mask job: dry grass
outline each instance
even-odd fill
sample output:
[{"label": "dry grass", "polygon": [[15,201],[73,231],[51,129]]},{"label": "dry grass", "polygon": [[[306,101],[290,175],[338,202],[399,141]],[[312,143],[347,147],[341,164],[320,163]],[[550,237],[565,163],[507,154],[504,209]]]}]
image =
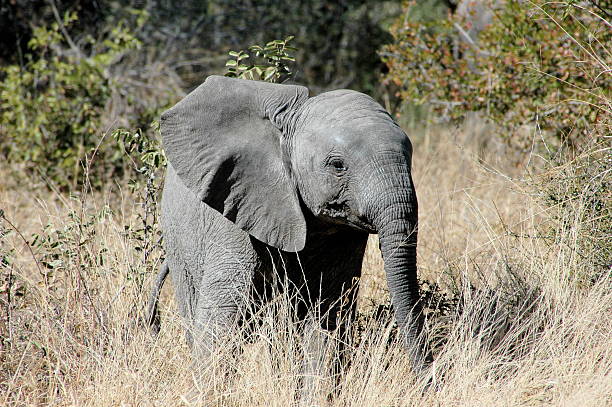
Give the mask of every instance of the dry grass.
[{"label": "dry grass", "polygon": [[[487,131],[470,126],[466,131],[429,131],[417,144],[414,171],[420,202],[420,232],[419,263],[421,276],[437,283],[447,292],[461,297],[460,306],[448,315],[432,313],[428,322],[436,352],[434,387],[423,393],[423,382],[412,375],[406,356],[394,342],[390,317],[369,318],[358,342],[350,343],[351,361],[338,378],[320,376],[317,397],[321,406],[503,406],[523,405],[612,406],[612,340],[610,336],[612,297],[609,274],[592,284],[582,284],[580,276],[594,272],[588,260],[575,253],[584,225],[568,214],[564,222],[554,222],[533,192],[528,172],[505,163],[503,148],[483,145]],[[71,199],[21,185],[15,179],[0,186],[0,209],[28,240],[50,222],[56,230],[67,230],[63,242],[63,266],[51,275],[42,275],[25,244],[14,231],[0,241],[0,252],[11,252],[12,265],[2,268],[1,306],[0,405],[126,405],[284,406],[296,404],[302,354],[299,328],[290,321],[291,301],[282,298],[260,312],[259,325],[246,335],[237,333],[231,340],[240,352],[229,346],[219,350],[206,365],[193,365],[172,300],[170,283],[164,291],[162,306],[162,331],[154,340],[140,322],[156,260],[144,265],[133,240],[124,232],[124,225],[137,225],[137,207],[129,193],[122,191]],[[360,299],[362,308],[387,301],[377,245],[371,244],[365,259],[365,275]],[[77,227],[108,204],[114,211],[87,227]],[[551,240],[534,238],[544,231],[555,238]],[[334,342],[330,340],[329,355],[335,354]],[[46,254],[35,248],[38,260]],[[9,273],[15,277],[9,288]],[[72,210],[77,218],[67,217]]]}]

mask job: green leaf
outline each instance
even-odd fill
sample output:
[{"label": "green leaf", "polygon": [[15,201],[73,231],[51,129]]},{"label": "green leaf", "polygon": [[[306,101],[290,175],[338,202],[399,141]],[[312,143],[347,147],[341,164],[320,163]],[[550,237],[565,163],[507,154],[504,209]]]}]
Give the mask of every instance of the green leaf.
[{"label": "green leaf", "polygon": [[63,261],[60,259],[56,259],[46,264],[47,268],[54,269],[62,266],[63,265]]},{"label": "green leaf", "polygon": [[229,66],[233,67],[237,65],[237,61],[235,60],[228,60],[225,65],[225,66]]},{"label": "green leaf", "polygon": [[265,72],[264,80],[267,81],[273,77],[276,73],[276,69],[273,67],[269,67],[271,68],[266,69],[266,74]]}]

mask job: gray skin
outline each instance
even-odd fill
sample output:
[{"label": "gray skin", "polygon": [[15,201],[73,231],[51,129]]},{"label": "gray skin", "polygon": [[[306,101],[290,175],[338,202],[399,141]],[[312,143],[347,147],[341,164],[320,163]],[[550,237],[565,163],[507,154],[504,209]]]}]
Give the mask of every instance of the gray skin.
[{"label": "gray skin", "polygon": [[[179,311],[188,326],[188,335],[196,346],[208,349],[240,320],[247,308],[246,303],[256,293],[260,298],[279,272],[308,302],[321,304],[321,325],[332,330],[337,326],[336,314],[344,301],[339,301],[360,275],[362,259],[369,233],[378,233],[388,284],[397,321],[416,370],[420,371],[432,358],[423,336],[423,320],[418,302],[416,255],[418,207],[411,175],[412,146],[407,136],[382,107],[367,95],[349,90],[331,91],[309,99],[306,87],[212,76],[162,116],[161,127],[163,143],[169,161],[162,200],[162,227],[167,258],[152,294],[150,323],[157,327],[156,305],[159,289],[169,271],[174,284]],[[298,312],[300,318],[309,319],[306,307]],[[307,346],[320,346],[319,339],[307,340]]]}]

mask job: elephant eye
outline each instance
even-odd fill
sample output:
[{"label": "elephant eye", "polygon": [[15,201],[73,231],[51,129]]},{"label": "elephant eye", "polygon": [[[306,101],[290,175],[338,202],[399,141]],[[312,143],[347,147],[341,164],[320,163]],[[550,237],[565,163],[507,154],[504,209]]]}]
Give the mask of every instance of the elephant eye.
[{"label": "elephant eye", "polygon": [[336,174],[341,174],[345,172],[346,171],[346,167],[344,163],[341,159],[337,158],[334,158],[329,161],[329,165],[333,170]]}]

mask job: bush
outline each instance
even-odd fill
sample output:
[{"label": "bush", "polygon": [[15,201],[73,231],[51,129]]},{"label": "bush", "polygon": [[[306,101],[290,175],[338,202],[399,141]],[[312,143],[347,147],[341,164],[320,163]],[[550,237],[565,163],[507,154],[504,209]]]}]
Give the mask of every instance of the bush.
[{"label": "bush", "polygon": [[152,254],[158,250],[163,251],[161,244],[162,239],[159,215],[159,200],[163,184],[163,172],[167,165],[167,159],[161,147],[161,134],[158,122],[152,122],[149,133],[140,129],[133,131],[119,128],[113,132],[113,137],[117,142],[127,159],[132,165],[132,169],[136,176],[129,180],[129,185],[133,194],[137,199],[139,209],[136,213],[138,220],[138,225],[124,226],[125,236],[132,241],[135,249],[140,255],[140,261],[131,264],[129,274],[135,276],[139,287],[142,287],[146,273],[158,265],[152,261]]},{"label": "bush", "polygon": [[100,158],[90,174],[98,181],[96,175],[108,175],[122,168],[121,155],[117,148],[107,145],[100,146],[104,138],[105,131],[103,117],[108,106],[122,85],[109,71],[127,52],[139,47],[140,43],[126,26],[120,24],[113,28],[101,42],[89,37],[84,39],[85,47],[78,47],[68,35],[68,28],[78,19],[75,13],[67,13],[61,23],[56,22],[47,27],[37,27],[28,45],[30,53],[24,66],[12,65],[0,68],[0,151],[11,163],[22,163],[28,172],[39,171],[49,180],[62,187],[75,186],[81,177],[85,156],[95,150]]},{"label": "bush", "polygon": [[[531,159],[533,150],[541,152],[545,170],[531,176],[531,186],[553,221],[539,233],[550,244],[570,247],[581,274],[569,276],[580,284],[591,284],[609,271],[612,261],[610,230],[612,226],[609,166],[612,102],[610,94],[612,79],[609,56],[612,33],[604,11],[593,2],[550,3],[538,0],[531,2],[512,0],[491,4],[483,0],[470,2],[468,7],[440,18],[423,19],[413,14],[414,2],[405,3],[404,14],[391,29],[395,42],[384,48],[383,54],[390,71],[385,80],[399,86],[398,94],[405,106],[411,103],[427,105],[439,120],[459,122],[469,112],[478,112],[495,122],[499,137],[524,158]],[[560,228],[565,232],[560,234],[550,232]]]},{"label": "bush", "polygon": [[[307,86],[316,93],[331,88],[347,87],[368,92],[376,91],[379,87],[378,77],[384,66],[377,54],[378,49],[391,39],[386,29],[390,17],[397,15],[400,9],[398,1],[372,0],[293,0],[281,2],[268,0],[255,2],[248,0],[165,1],[153,0],[150,7],[151,23],[143,28],[142,39],[162,52],[164,57],[174,61],[178,71],[188,86],[196,86],[208,75],[222,72],[226,53],[230,49],[246,49],[251,43],[264,44],[274,39],[285,38],[289,35],[296,35],[294,45],[300,50],[295,56],[301,61],[299,70],[295,71],[295,80]],[[121,4],[139,8],[141,2],[133,0],[121,0]]]},{"label": "bush", "polygon": [[[398,96],[405,102],[429,105],[440,120],[456,120],[463,118],[466,112],[481,112],[500,126],[502,137],[511,144],[526,150],[531,145],[532,133],[519,131],[528,127],[538,126],[549,143],[558,145],[562,143],[577,147],[592,136],[592,126],[608,126],[611,111],[610,92],[612,85],[609,63],[609,55],[612,33],[602,11],[593,5],[570,1],[566,3],[556,2],[507,0],[492,6],[491,20],[476,37],[471,38],[476,17],[469,13],[465,16],[450,13],[441,20],[417,21],[411,18],[415,2],[405,3],[404,15],[400,16],[391,29],[395,41],[383,49],[384,60],[390,69],[384,80],[399,86]],[[476,2],[475,7],[486,8],[486,1]]]}]

